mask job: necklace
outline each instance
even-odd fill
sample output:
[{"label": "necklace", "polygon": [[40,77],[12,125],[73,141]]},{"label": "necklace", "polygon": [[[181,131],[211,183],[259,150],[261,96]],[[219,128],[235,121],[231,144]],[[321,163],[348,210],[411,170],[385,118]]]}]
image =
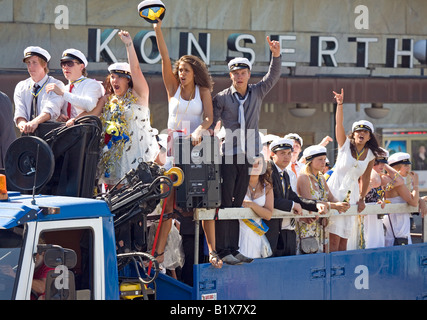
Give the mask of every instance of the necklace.
[{"label": "necklace", "polygon": [[356,157],[357,155],[356,160],[360,160],[359,159],[363,154],[365,151],[365,147],[363,147],[360,153],[359,153],[356,148],[356,152]]},{"label": "necklace", "polygon": [[[38,97],[38,96],[43,89],[46,85],[50,78],[48,76],[48,78],[44,83],[38,90],[37,92],[32,92],[31,90],[31,92],[34,97]],[[30,89],[32,88],[30,85]]]},{"label": "necklace", "polygon": [[365,146],[364,146],[360,153],[357,151],[357,147],[356,150],[356,163],[354,167],[356,167],[357,169],[358,165],[358,162],[360,158],[363,154],[365,151]]},{"label": "necklace", "polygon": [[312,173],[311,172],[311,176],[314,178],[318,185],[319,191],[320,191],[322,195],[321,196],[322,200],[324,197],[325,199],[326,191],[322,183],[321,174],[319,173],[316,175]]},{"label": "necklace", "polygon": [[249,187],[252,191],[253,192],[255,192],[256,189],[259,184],[259,180],[256,185],[254,186],[256,187],[252,187],[250,184],[248,185]]},{"label": "necklace", "polygon": [[255,192],[260,182],[259,183],[259,179],[257,183],[254,188],[249,184],[248,183],[248,188],[249,194],[247,191],[247,193],[250,197],[251,200],[255,199],[255,196],[256,192]]},{"label": "necklace", "polygon": [[[192,99],[195,92],[195,85],[188,101],[187,106],[185,110],[183,115],[177,125],[177,122],[179,107],[179,101],[178,104],[176,112],[176,115],[174,123],[176,124],[176,125],[175,128],[178,129],[181,122],[183,118],[187,112],[190,103]],[[182,85],[180,88],[180,101],[182,98]]]}]

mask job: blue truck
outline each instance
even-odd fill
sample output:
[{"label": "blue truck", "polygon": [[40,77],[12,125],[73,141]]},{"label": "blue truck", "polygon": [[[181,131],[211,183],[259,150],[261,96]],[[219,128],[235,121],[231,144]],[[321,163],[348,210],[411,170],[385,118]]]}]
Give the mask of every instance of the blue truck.
[{"label": "blue truck", "polygon": [[[137,277],[133,279],[121,279],[119,269],[120,260],[131,258],[117,255],[114,228],[114,217],[105,201],[101,200],[60,196],[38,195],[34,197],[16,192],[8,192],[8,200],[0,203],[0,299],[31,299],[36,254],[45,249],[45,257],[49,256],[54,269],[52,281],[48,281],[46,293],[51,295],[47,299],[99,299],[142,298],[144,286]],[[250,264],[235,266],[225,266],[221,269],[215,269],[209,264],[194,264],[194,286],[190,287],[166,275],[156,273],[157,267],[149,255],[143,256],[144,263],[153,262],[153,270],[149,276],[141,272],[140,278],[147,283],[145,290],[148,296],[153,295],[156,299],[177,300],[225,299],[242,300],[267,299],[271,300],[294,299],[425,299],[427,295],[427,244],[422,243],[406,246],[359,250],[343,252],[259,259]],[[66,254],[74,251],[73,259],[68,259]],[[67,277],[64,272],[69,270],[74,277]]]},{"label": "blue truck", "polygon": [[[131,299],[184,300],[252,300],[313,299],[327,300],[344,299],[427,299],[427,244],[421,243],[411,245],[328,253],[257,259],[253,263],[234,266],[223,265],[222,269],[216,269],[209,264],[196,262],[193,267],[193,286],[189,286],[159,272],[158,263],[149,253],[143,252],[118,253],[116,246],[116,228],[135,217],[144,218],[168,193],[162,191],[162,184],[172,185],[185,179],[180,171],[167,172],[154,165],[142,162],[136,171],[125,175],[130,187],[109,192],[101,197],[81,196],[85,193],[92,195],[93,167],[97,152],[91,152],[91,144],[99,145],[90,130],[99,131],[90,119],[88,132],[86,123],[73,128],[71,133],[64,128],[51,130],[41,139],[34,137],[22,137],[8,149],[6,176],[0,176],[0,300],[26,300],[39,298],[32,289],[36,268],[42,256],[47,269],[44,300],[108,300]],[[217,209],[195,209],[194,219],[196,235],[201,220],[252,218],[254,213],[248,208]],[[363,214],[374,214],[400,212],[412,212],[418,209],[401,204],[387,204],[384,210],[375,205],[368,205]],[[275,211],[273,218],[285,217],[291,213]],[[75,172],[74,177],[62,177],[68,172]],[[58,187],[51,181],[66,182]],[[61,131],[66,132],[67,139],[61,139]],[[78,157],[63,155],[73,151]],[[346,214],[352,214],[353,206]],[[23,190],[15,191],[17,185]],[[195,246],[201,245],[195,239]]]}]

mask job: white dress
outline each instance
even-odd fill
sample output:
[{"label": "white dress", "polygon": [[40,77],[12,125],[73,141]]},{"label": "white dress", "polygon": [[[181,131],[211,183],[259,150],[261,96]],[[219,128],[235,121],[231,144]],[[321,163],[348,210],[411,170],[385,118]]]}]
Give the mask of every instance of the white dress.
[{"label": "white dress", "polygon": [[[150,122],[150,111],[148,107],[137,104],[133,101],[123,105],[124,113],[124,121],[123,125],[125,135],[130,139],[121,146],[117,143],[112,143],[110,148],[107,146],[104,147],[100,163],[101,170],[100,181],[107,184],[112,185],[116,183],[127,173],[138,166],[140,161],[147,162],[154,161],[158,151],[158,146],[156,138],[157,131],[152,128]],[[117,109],[112,112],[108,109],[104,111],[103,119],[107,121],[117,120],[117,112],[121,113]],[[105,176],[105,167],[107,161],[110,169],[109,176]]]},{"label": "white dress", "polygon": [[[350,148],[350,141],[347,137],[345,142],[339,150],[337,159],[333,174],[330,177],[327,182],[329,188],[333,195],[340,201],[344,200],[349,189],[351,191],[350,204],[353,205],[357,203],[359,196],[359,186],[358,181],[359,177],[363,175],[370,161],[372,161],[375,157],[373,153],[370,149],[365,149],[368,153],[365,160],[357,160],[352,156]],[[328,227],[328,231],[341,237],[347,239],[351,237],[355,224],[355,216],[335,216],[330,218]]]},{"label": "white dress", "polygon": [[199,86],[195,86],[194,98],[190,100],[184,100],[181,96],[181,85],[177,90],[174,96],[169,100],[168,109],[168,134],[167,151],[168,157],[164,166],[167,170],[175,164],[174,153],[175,138],[183,136],[188,136],[198,128],[203,121],[203,103],[201,99]]},{"label": "white dress", "polygon": [[[363,217],[365,247],[366,249],[384,247],[384,230],[383,219],[378,218],[377,215],[367,215]],[[382,187],[377,187],[368,192],[366,199],[366,202],[376,203],[381,197],[383,191]]]},{"label": "white dress", "polygon": [[[267,257],[271,255],[271,249],[265,235],[261,236],[256,233],[241,220],[239,220],[240,229],[239,240],[239,252],[245,256],[251,258],[263,258]],[[263,207],[265,204],[266,199],[265,190],[265,186],[263,195],[251,201]],[[252,219],[258,224],[262,224],[262,218]],[[246,194],[245,200],[251,200]]]},{"label": "white dress", "polygon": [[200,88],[196,84],[195,89],[194,98],[190,101],[182,99],[181,94],[181,86],[179,87],[174,96],[170,99],[168,107],[169,116],[168,117],[168,130],[182,130],[186,132],[175,132],[173,137],[185,135],[189,135],[196,130],[199,125],[203,122],[203,105],[200,94]]}]

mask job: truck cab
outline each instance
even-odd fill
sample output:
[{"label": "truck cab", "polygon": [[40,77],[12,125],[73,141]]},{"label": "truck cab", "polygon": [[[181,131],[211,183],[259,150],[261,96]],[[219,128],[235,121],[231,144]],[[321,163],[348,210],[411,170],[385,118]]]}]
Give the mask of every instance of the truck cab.
[{"label": "truck cab", "polygon": [[[86,300],[91,299],[101,300],[118,299],[119,295],[116,251],[113,221],[113,217],[105,201],[93,199],[55,196],[37,196],[25,195],[15,192],[9,192],[8,202],[1,202],[0,225],[0,300],[56,299],[59,289],[63,293],[68,290],[71,298]],[[33,279],[36,267],[35,258],[40,249],[40,245],[46,245],[48,249],[42,254],[52,256],[52,248],[62,248],[75,253],[75,265],[69,271],[66,261],[61,261],[60,257],[53,256],[53,260],[57,261],[52,271],[54,279],[47,290],[52,296],[36,296],[32,291]],[[74,279],[69,278],[66,272],[71,271]]]}]

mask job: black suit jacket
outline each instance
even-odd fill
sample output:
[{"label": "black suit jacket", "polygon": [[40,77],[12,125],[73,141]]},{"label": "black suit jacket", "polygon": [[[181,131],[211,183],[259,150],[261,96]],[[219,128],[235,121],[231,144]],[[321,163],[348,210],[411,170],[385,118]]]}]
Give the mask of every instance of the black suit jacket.
[{"label": "black suit jacket", "polygon": [[5,168],[5,158],[6,152],[10,145],[16,138],[15,128],[15,124],[13,118],[14,117],[13,110],[13,106],[11,101],[7,95],[0,91],[0,169]]},{"label": "black suit jacket", "polygon": [[[274,208],[280,210],[290,212],[294,202],[299,203],[303,209],[311,211],[318,211],[316,207],[316,201],[307,199],[301,198],[292,190],[288,173],[285,171],[283,176],[284,178],[284,187],[281,178],[276,166],[273,161],[269,161],[269,166],[271,166],[274,197]],[[282,219],[272,219],[265,222],[269,228],[266,234],[266,236],[271,246],[273,252],[273,256],[280,256],[284,255],[295,254],[296,246],[296,235],[294,231],[285,230],[283,235],[281,229]]]},{"label": "black suit jacket", "polygon": [[285,170],[283,175],[284,179],[285,190],[283,190],[283,186],[281,178],[276,166],[273,161],[270,161],[270,165],[272,170],[272,174],[274,197],[274,208],[284,211],[290,212],[292,208],[293,202],[299,203],[303,209],[317,212],[316,201],[314,200],[301,198],[292,190],[290,182],[290,178],[287,172]]}]

